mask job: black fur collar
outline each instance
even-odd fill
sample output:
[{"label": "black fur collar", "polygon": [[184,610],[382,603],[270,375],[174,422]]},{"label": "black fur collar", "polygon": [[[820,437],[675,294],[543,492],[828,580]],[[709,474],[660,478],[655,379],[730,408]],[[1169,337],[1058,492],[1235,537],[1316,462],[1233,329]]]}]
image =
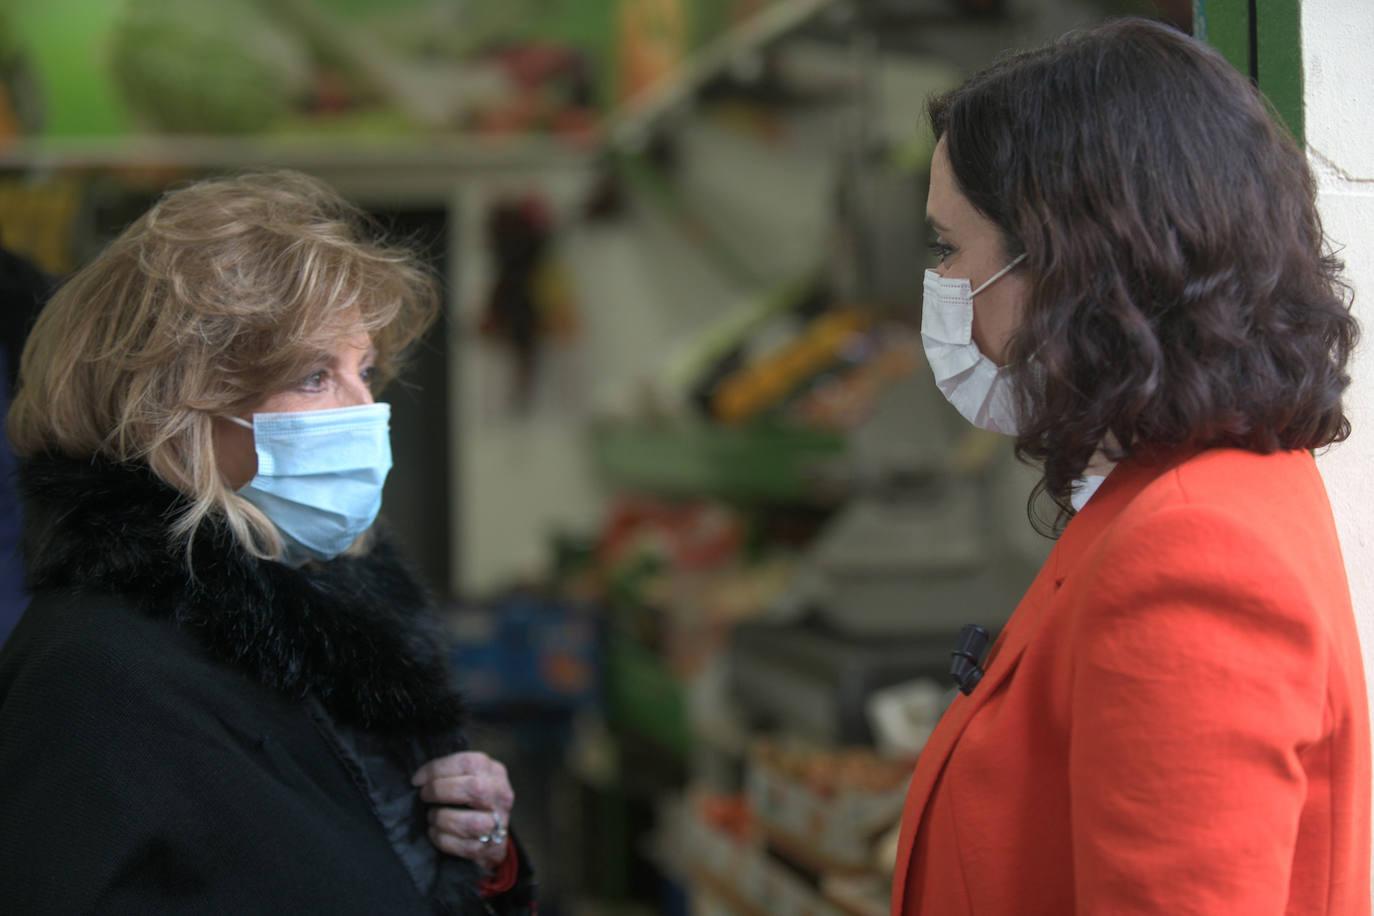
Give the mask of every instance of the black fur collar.
[{"label": "black fur collar", "polygon": [[212,655],[240,669],[260,683],[295,699],[314,694],[338,721],[368,730],[436,735],[452,731],[461,725],[461,704],[453,691],[427,596],[386,538],[380,538],[368,555],[297,568],[253,558],[233,544],[222,525],[203,524],[193,548],[194,576],[189,575],[184,552],[169,542],[167,527],[185,499],[143,466],[46,456],[21,461],[19,476],[26,512],[25,555],[30,588],[83,586],[116,594],[151,615],[167,618],[196,637]]}]

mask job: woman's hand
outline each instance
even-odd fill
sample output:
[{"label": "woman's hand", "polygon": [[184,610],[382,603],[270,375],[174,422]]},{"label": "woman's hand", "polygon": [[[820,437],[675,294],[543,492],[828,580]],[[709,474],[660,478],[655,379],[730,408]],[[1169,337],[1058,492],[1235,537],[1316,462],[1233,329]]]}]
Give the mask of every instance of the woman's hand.
[{"label": "woman's hand", "polygon": [[444,853],[476,862],[488,872],[494,872],[505,860],[509,850],[507,834],[515,798],[504,766],[481,752],[464,752],[436,759],[424,765],[412,778],[412,784],[420,788],[421,799],[437,806],[429,814],[431,842]]}]

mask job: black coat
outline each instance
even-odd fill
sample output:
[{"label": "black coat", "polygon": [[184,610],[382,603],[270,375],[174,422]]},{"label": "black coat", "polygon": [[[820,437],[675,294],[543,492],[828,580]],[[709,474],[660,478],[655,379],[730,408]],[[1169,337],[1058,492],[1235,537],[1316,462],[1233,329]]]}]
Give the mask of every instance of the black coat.
[{"label": "black coat", "polygon": [[26,462],[20,473],[29,518],[26,551],[34,601],[0,655],[0,910],[6,913],[529,913],[534,886],[522,851],[522,876],[514,891],[488,901],[479,897],[476,866],[435,852],[424,836],[426,807],[404,780],[427,759],[464,748],[462,717],[425,595],[384,539],[366,555],[297,569],[247,556],[217,526],[205,525],[194,541],[189,575],[184,547],[170,543],[167,520],[183,499],[142,468],[47,457]]}]

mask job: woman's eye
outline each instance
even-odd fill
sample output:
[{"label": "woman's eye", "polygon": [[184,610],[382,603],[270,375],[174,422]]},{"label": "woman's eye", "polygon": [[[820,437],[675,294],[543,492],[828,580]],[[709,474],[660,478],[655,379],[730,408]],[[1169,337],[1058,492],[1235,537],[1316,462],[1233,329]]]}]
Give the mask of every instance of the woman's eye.
[{"label": "woman's eye", "polygon": [[375,367],[369,367],[361,370],[361,377],[365,384],[369,386],[373,385],[377,379],[378,372]]},{"label": "woman's eye", "polygon": [[323,370],[319,370],[309,375],[302,383],[301,388],[308,390],[317,390],[322,388],[327,378],[327,371]]},{"label": "woman's eye", "polygon": [[942,242],[937,241],[932,243],[928,246],[931,253],[938,261],[942,263],[954,253],[954,249],[950,246]]}]

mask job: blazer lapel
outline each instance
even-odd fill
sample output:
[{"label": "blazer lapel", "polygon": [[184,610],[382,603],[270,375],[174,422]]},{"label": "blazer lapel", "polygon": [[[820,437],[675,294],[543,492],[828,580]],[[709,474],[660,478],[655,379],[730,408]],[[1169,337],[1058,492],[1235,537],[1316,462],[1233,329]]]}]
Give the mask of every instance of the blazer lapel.
[{"label": "blazer lapel", "polygon": [[971,695],[956,697],[922,751],[905,803],[892,898],[893,916],[903,916],[907,881],[917,833],[933,791],[959,739],[970,720],[1008,678],[1043,623],[1046,607],[1089,547],[1136,494],[1164,470],[1160,466],[1128,461],[1114,469],[1095,495],[1069,525],[992,648],[985,664],[985,675]]},{"label": "blazer lapel", "polygon": [[1052,594],[1054,586],[1048,561],[1014,615],[1008,622],[989,653],[983,678],[970,695],[957,697],[946,712],[922,751],[905,803],[893,891],[893,915],[901,916],[914,842],[933,790],[967,724],[1014,668],[1030,642],[1040,618],[1038,611]]}]

